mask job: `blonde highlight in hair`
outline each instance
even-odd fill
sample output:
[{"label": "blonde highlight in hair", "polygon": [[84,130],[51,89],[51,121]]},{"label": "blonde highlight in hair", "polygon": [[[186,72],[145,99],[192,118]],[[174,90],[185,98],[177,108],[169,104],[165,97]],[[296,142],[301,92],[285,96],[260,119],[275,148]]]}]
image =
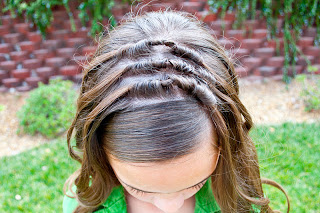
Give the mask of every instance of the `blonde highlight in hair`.
[{"label": "blonde highlight in hair", "polygon": [[[119,184],[108,161],[107,153],[111,153],[120,159],[133,162],[156,161],[164,161],[178,155],[184,155],[195,150],[197,136],[205,126],[204,120],[208,119],[212,122],[218,137],[218,145],[220,149],[220,158],[212,178],[212,188],[215,198],[223,213],[236,212],[252,212],[252,204],[261,207],[261,212],[273,212],[269,206],[269,201],[263,194],[256,149],[248,134],[253,124],[250,115],[240,100],[238,84],[232,61],[202,23],[188,13],[172,11],[149,12],[141,16],[132,17],[101,39],[96,54],[84,69],[84,74],[75,118],[68,131],[67,137],[69,152],[72,158],[81,163],[81,168],[72,175],[66,183],[65,188],[71,191],[72,184],[77,187],[74,196],[80,204],[74,212],[93,212],[107,199],[113,187]],[[72,134],[75,130],[75,149],[71,142]],[[152,150],[158,150],[152,159],[149,154]],[[156,137],[158,143],[145,143]],[[280,188],[274,181],[263,181]],[[177,140],[176,134],[184,140]],[[132,156],[132,150],[139,154]],[[164,124],[160,119],[167,119]],[[130,123],[138,119],[140,122]],[[177,124],[177,128],[170,127]]]}]

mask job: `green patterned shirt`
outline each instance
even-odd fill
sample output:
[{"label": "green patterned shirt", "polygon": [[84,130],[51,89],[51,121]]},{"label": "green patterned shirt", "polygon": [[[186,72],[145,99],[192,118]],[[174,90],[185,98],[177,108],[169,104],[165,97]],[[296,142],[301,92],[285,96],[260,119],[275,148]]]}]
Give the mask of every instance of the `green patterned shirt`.
[{"label": "green patterned shirt", "polygon": [[[221,211],[214,197],[210,184],[211,180],[209,179],[201,189],[196,193],[195,198],[195,213],[220,213]],[[114,188],[109,196],[106,201],[95,213],[127,213],[127,208],[124,191],[124,189],[121,185]],[[63,203],[63,213],[72,213],[78,204],[76,199],[70,198],[65,195]],[[254,212],[260,212],[258,209],[254,208]]]}]

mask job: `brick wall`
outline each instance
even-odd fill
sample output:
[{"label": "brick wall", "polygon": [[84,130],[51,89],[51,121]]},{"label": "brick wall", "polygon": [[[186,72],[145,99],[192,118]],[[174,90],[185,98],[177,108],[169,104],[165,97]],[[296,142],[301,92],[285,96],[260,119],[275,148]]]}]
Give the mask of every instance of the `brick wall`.
[{"label": "brick wall", "polygon": [[[77,62],[83,62],[87,56],[94,52],[96,48],[92,38],[88,37],[89,27],[81,27],[79,18],[75,20],[78,32],[71,32],[70,27],[70,22],[66,13],[63,8],[56,8],[54,12],[54,21],[52,25],[48,30],[47,39],[43,40],[41,36],[30,23],[25,23],[23,18],[17,18],[13,19],[9,14],[0,14],[1,23],[0,28],[0,92],[8,91],[11,87],[18,91],[28,91],[36,87],[40,81],[46,83],[52,78],[60,77],[71,80],[75,82],[81,82],[81,68]],[[121,21],[123,15],[132,9],[133,12],[142,11],[153,11],[169,7],[173,9],[182,10],[193,13],[207,24],[212,30],[212,34],[218,39],[219,43],[225,46],[229,53],[234,58],[236,66],[236,71],[240,77],[255,80],[265,77],[269,77],[280,80],[282,76],[284,59],[283,54],[283,42],[282,35],[279,36],[281,49],[279,53],[276,52],[275,41],[267,41],[266,21],[262,20],[253,20],[244,22],[244,28],[238,29],[231,29],[232,24],[236,18],[234,13],[227,13],[225,20],[219,20],[217,14],[210,13],[207,1],[202,0],[194,1],[196,0],[185,1],[177,0],[175,1],[161,1],[161,3],[154,2],[148,6],[146,1],[144,1],[144,7],[140,7],[118,4],[117,2],[112,11],[117,21]],[[301,49],[318,69],[317,73],[320,73],[320,48],[313,46],[313,42],[316,32],[315,28],[304,29],[303,35],[297,44]],[[306,72],[306,61],[300,56],[297,62],[297,73]],[[281,28],[283,20],[279,18],[278,23],[279,30]],[[222,24],[226,26],[222,29]],[[289,69],[289,74],[293,72]]]}]

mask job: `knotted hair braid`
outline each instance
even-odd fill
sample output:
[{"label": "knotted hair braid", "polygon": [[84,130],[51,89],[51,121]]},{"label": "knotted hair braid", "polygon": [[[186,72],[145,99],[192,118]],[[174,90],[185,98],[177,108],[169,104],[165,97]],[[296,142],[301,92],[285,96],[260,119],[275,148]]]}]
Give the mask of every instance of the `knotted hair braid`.
[{"label": "knotted hair braid", "polygon": [[[134,63],[129,66],[125,67],[124,69],[110,70],[108,74],[110,79],[114,79],[112,83],[118,79],[121,75],[129,70],[136,69],[142,69],[146,70],[150,68],[172,68],[183,72],[187,72],[195,74],[197,78],[202,79],[209,84],[219,84],[211,87],[218,88],[225,88],[221,84],[226,83],[224,79],[219,76],[209,67],[203,62],[203,60],[197,52],[181,45],[179,45],[172,41],[162,40],[145,40],[140,41],[135,44],[127,44],[117,50],[106,53],[96,57],[85,69],[83,80],[83,84],[82,89],[83,97],[91,96],[93,92],[102,87],[106,90],[106,85],[98,84],[87,93],[86,92],[85,85],[88,80],[88,76],[97,69],[109,60],[116,57],[114,64],[118,62],[125,57],[132,58],[132,57],[137,58],[145,53],[151,53],[151,47],[158,45],[164,45],[169,47],[172,49],[171,52],[178,56],[188,60],[184,60],[164,59],[156,61],[153,60],[149,61],[139,61]],[[197,69],[190,63],[195,63],[199,66]],[[223,89],[220,91],[225,94],[228,92]],[[109,70],[112,64],[107,64]]]},{"label": "knotted hair braid", "polygon": [[[104,63],[108,62],[109,60],[113,59],[115,60],[106,66],[110,70],[108,74],[108,79],[113,79],[113,81],[108,82],[111,84],[122,76],[121,75],[129,70],[137,69],[146,70],[149,68],[172,68],[180,71],[193,73],[198,79],[202,79],[210,85],[211,89],[216,90],[215,92],[219,93],[231,102],[234,99],[238,99],[237,95],[239,91],[237,81],[231,64],[226,62],[225,58],[217,53],[219,59],[227,69],[229,74],[229,79],[231,79],[233,87],[224,87],[228,83],[225,79],[218,75],[216,71],[206,64],[198,52],[174,41],[168,40],[156,40],[144,39],[134,44],[130,43],[122,46],[118,49],[107,53],[101,53],[101,55],[96,57],[85,69],[85,73],[83,78],[83,82],[87,82],[87,79],[90,74],[100,67],[104,67]],[[152,54],[152,47],[162,45],[170,48],[170,53],[185,60],[164,59],[156,61],[153,60],[149,61],[139,61],[127,66],[123,69],[121,68],[117,70],[111,69],[113,65],[119,63],[122,59],[139,58],[143,58],[147,54]],[[84,98],[92,95],[96,90],[109,88],[107,85],[97,83],[96,88],[90,88],[91,90],[86,93],[85,85],[82,86],[82,92]],[[242,113],[247,115],[246,118],[249,118],[248,113],[243,106],[238,107]],[[251,128],[251,121],[247,119],[244,125],[249,129]],[[193,64],[197,65],[197,68],[191,65]],[[88,100],[82,100],[85,102]],[[231,97],[227,97],[231,95]]]},{"label": "knotted hair braid", "polygon": [[217,99],[210,89],[206,85],[201,83],[195,79],[190,77],[185,77],[180,75],[172,74],[165,74],[159,76],[161,77],[154,79],[150,79],[142,81],[138,78],[139,80],[133,87],[133,93],[138,94],[142,92],[146,94],[146,95],[154,90],[161,90],[164,88],[172,87],[174,85],[185,91],[190,94],[197,98],[205,105],[216,105],[218,101]]},{"label": "knotted hair braid", "polygon": [[[170,40],[154,40],[144,39],[133,44],[132,43],[124,45],[118,49],[110,52],[104,53],[100,53],[100,55],[95,57],[93,61],[89,65],[85,67],[85,77],[88,72],[95,70],[104,63],[114,58],[118,61],[124,58],[138,58],[148,53],[152,53],[152,47],[162,45],[171,48],[171,53],[179,57],[186,59],[195,63],[201,67],[205,69],[209,70],[209,72],[203,72],[209,79],[209,81],[214,81],[216,74],[210,67],[206,65],[199,53],[194,50]],[[228,70],[230,70],[229,64],[223,60],[223,64],[225,65]],[[230,75],[230,79],[236,79],[232,71]],[[224,81],[224,79],[220,79],[218,80]]]}]

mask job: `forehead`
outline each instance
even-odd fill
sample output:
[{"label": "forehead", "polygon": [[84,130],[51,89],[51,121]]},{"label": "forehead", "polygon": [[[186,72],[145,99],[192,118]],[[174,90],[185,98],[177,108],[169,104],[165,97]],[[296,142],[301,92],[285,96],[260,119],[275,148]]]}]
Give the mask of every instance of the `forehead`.
[{"label": "forehead", "polygon": [[192,153],[176,159],[169,160],[165,162],[141,163],[132,163],[120,161],[109,155],[109,161],[117,177],[126,184],[138,189],[145,191],[150,191],[162,193],[169,193],[176,192],[194,185],[208,177],[215,169],[218,152],[218,150],[214,145],[215,141],[215,134],[211,133],[206,135],[201,142],[199,147]]}]

